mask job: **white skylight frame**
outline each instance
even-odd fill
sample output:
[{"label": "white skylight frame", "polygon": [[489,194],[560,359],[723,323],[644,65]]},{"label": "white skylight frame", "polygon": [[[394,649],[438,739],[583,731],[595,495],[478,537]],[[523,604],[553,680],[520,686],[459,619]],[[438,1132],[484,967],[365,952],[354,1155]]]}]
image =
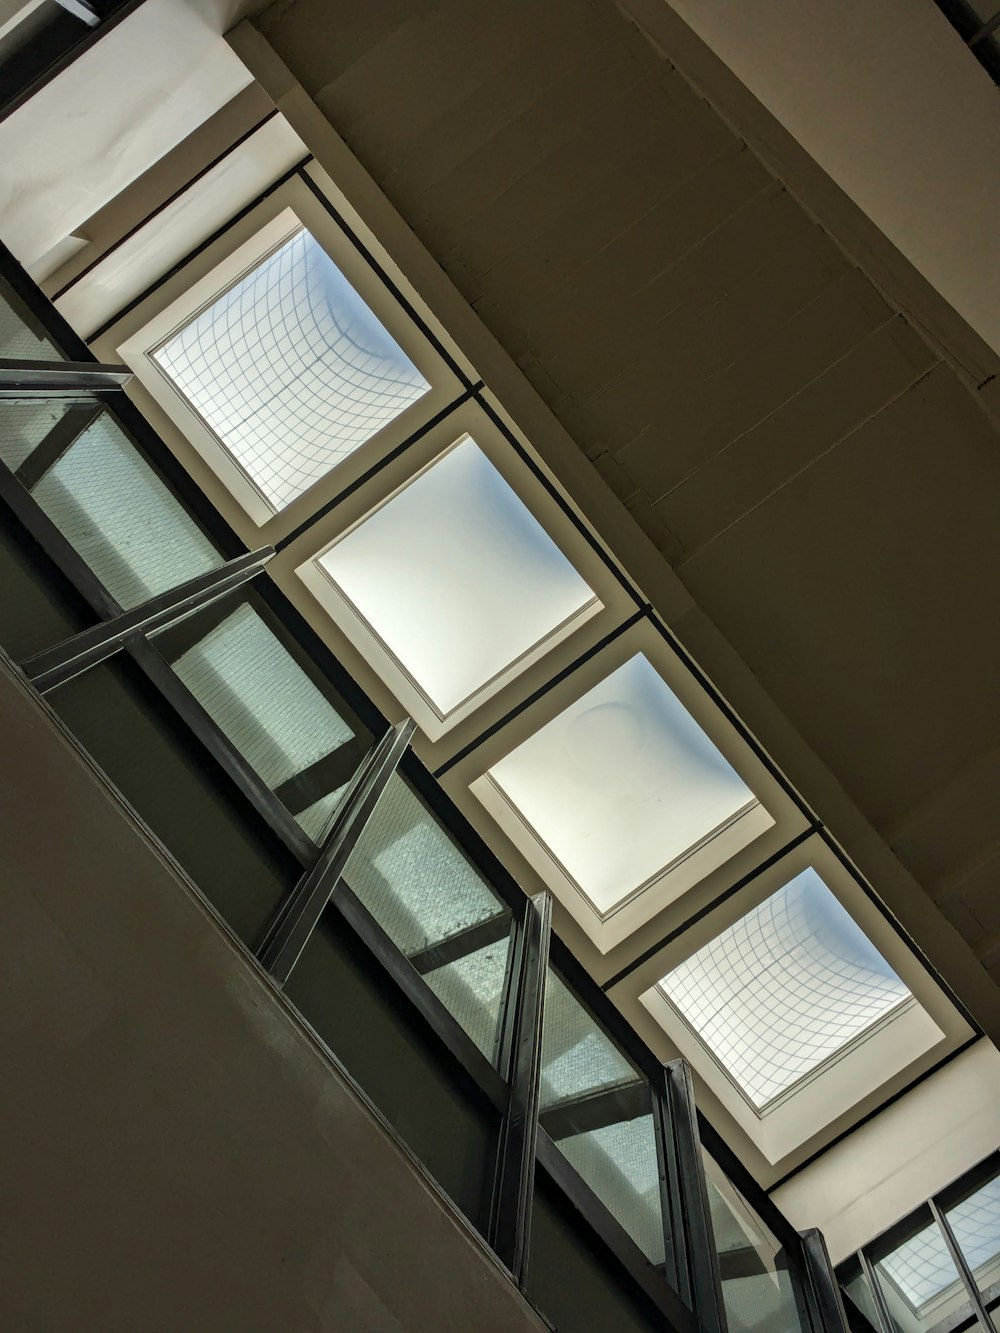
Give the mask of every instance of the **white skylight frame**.
[{"label": "white skylight frame", "polygon": [[[463,806],[483,834],[504,854],[512,846],[542,884],[549,888],[583,934],[579,943],[596,951],[591,970],[613,970],[613,950],[640,950],[644,937],[662,938],[664,912],[688,915],[714,886],[731,882],[801,829],[805,823],[774,776],[653,625],[644,620],[631,627],[520,713],[444,777],[444,785]],[[628,890],[626,898],[608,910],[600,908],[521,811],[514,807],[490,770],[639,654],[645,657],[676,699],[756,798],[742,813]],[[694,890],[695,902],[682,902]]]},{"label": "white skylight frame", "polygon": [[[462,393],[463,383],[432,342],[304,182],[294,177],[255,209],[250,218],[231,228],[210,250],[211,264],[193,260],[187,286],[174,281],[157,309],[155,298],[143,303],[144,322],[137,329],[133,321],[114,351],[134,372],[135,381],[152,401],[150,414],[156,425],[166,417],[165,435],[211,495],[248,540],[274,539],[296,527],[308,514],[356,480]],[[430,388],[288,503],[278,507],[237,461],[154,357],[154,353],[303,228],[327,254],[367,308],[424,379]]]},{"label": "white skylight frame", "polygon": [[[865,1107],[880,1100],[933,1065],[973,1035],[971,1028],[859,883],[821,839],[814,834],[673,940],[629,979],[629,992],[639,998],[623,1006],[647,1041],[664,1048],[656,1033],[667,1034],[669,1049],[686,1057],[700,1080],[699,1102],[710,1116],[723,1112],[739,1127],[772,1167]],[[661,978],[760,905],[807,867],[814,869],[913,996],[759,1110],[704,1041],[664,995],[658,984]]]},{"label": "white skylight frame", "polygon": [[[387,712],[404,712],[415,719],[429,746],[418,738],[416,745],[435,764],[505,712],[505,704],[562,668],[626,618],[632,604],[617,578],[567,513],[485,411],[471,400],[457,408],[278,557],[277,572],[279,579],[287,567],[294,572],[291,595],[307,615],[329,635],[331,624],[346,643],[336,649],[340,657]],[[576,612],[553,624],[551,630],[452,706],[441,706],[321,564],[324,558],[428,474],[469,439],[592,594]],[[379,685],[389,691],[389,702],[379,697]]]}]

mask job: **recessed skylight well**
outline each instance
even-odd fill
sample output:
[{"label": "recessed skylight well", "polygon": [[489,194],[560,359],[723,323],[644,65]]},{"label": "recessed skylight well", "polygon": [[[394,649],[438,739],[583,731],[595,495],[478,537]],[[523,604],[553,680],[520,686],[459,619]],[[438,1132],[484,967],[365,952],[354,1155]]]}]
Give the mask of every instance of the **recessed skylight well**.
[{"label": "recessed skylight well", "polygon": [[[246,540],[254,540],[255,529],[270,525],[269,536],[296,528],[311,510],[354,483],[455,398],[461,382],[448,353],[353,244],[335,217],[297,176],[281,186],[129,313],[115,331],[114,354],[129,366],[166,440]],[[395,275],[405,294],[406,280]]]},{"label": "recessed skylight well", "polygon": [[655,656],[638,648],[609,663],[610,669],[486,767],[471,789],[520,847],[604,952],[776,824],[774,818],[746,777],[672,686]]},{"label": "recessed skylight well", "polygon": [[301,569],[300,574],[370,660],[385,662],[387,680],[433,740],[490,693],[604,609],[604,603],[474,437],[465,433]]},{"label": "recessed skylight well", "polygon": [[430,385],[306,228],[300,227],[150,354],[155,363],[275,511],[282,509],[429,391]]},{"label": "recessed skylight well", "polygon": [[549,850],[604,919],[629,898],[757,804],[756,798],[644,655],[638,653],[489,770],[489,778]]},{"label": "recessed skylight well", "polygon": [[795,1160],[903,1087],[970,1036],[970,1026],[845,863],[820,835],[814,833],[691,923],[637,969],[634,1019],[654,1045],[668,1039],[663,1056],[684,1055],[699,1078],[699,1097],[708,1115],[725,1114],[770,1164]]},{"label": "recessed skylight well", "polygon": [[812,867],[807,868],[659,981],[661,991],[759,1112],[763,1110],[913,998],[908,989]]}]

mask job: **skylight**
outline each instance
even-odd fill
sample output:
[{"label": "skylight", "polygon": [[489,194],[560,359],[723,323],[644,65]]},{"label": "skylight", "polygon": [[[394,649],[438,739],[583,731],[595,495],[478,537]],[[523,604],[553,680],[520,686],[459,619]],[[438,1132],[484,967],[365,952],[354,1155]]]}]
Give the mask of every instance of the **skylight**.
[{"label": "skylight", "polygon": [[274,510],[283,508],[426,393],[431,387],[308,231],[300,229],[150,355]]},{"label": "skylight", "polygon": [[446,717],[496,679],[571,630],[602,608],[599,599],[475,442],[468,435],[338,541],[316,563],[440,718]]},{"label": "skylight", "polygon": [[692,717],[643,653],[639,652],[492,767],[487,776],[601,916],[607,916],[640,889],[758,804],[752,792]]},{"label": "skylight", "polygon": [[710,942],[660,981],[659,988],[759,1111],[857,1039],[910,997],[910,992],[812,867],[807,868],[765,901]]}]

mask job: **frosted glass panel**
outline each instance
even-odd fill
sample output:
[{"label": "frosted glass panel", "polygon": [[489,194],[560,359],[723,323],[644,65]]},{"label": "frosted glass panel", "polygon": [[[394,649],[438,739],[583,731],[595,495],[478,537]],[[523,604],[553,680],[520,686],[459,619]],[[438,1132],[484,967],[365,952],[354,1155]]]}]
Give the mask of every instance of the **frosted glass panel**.
[{"label": "frosted glass panel", "polygon": [[41,478],[31,494],[119,603],[127,608],[222,564],[222,556],[109,416],[103,415],[84,431],[63,457]]},{"label": "frosted glass panel", "polygon": [[[390,780],[345,869],[344,880],[399,949],[424,973],[428,984],[490,1059],[503,982],[511,923],[511,912],[481,877],[467,857],[397,773]],[[422,951],[449,943],[454,955],[447,964],[421,961]]]},{"label": "frosted glass panel", "polygon": [[0,357],[18,360],[32,360],[50,362],[65,360],[64,356],[32,320],[23,304],[4,280],[0,280]]},{"label": "frosted glass panel", "polygon": [[318,563],[442,717],[450,712],[586,609],[599,607],[595,595],[474,441],[467,437],[335,545]]},{"label": "frosted glass panel", "polygon": [[10,470],[16,470],[68,411],[75,408],[76,404],[65,399],[49,400],[37,396],[23,401],[0,400],[0,459]]},{"label": "frosted glass panel", "polygon": [[585,1094],[641,1081],[640,1074],[551,968],[547,973],[544,1017],[540,1105],[543,1111],[562,1101]]},{"label": "frosted glass panel", "polygon": [[323,250],[305,229],[298,232],[154,353],[153,358],[272,506],[281,509],[425,394],[430,386]]},{"label": "frosted glass panel", "polygon": [[758,1107],[763,1107],[904,1002],[911,994],[811,866],[661,980],[659,988]]},{"label": "frosted glass panel", "polygon": [[547,972],[543,1026],[540,1123],[562,1153],[654,1265],[664,1263],[665,1247],[660,1195],[659,1165],[653,1124],[651,1091],[646,1081],[551,967]]},{"label": "frosted glass panel", "polygon": [[398,775],[393,775],[344,872],[350,886],[403,952],[409,954],[449,937],[497,915],[503,905],[456,844]]},{"label": "frosted glass panel", "polygon": [[[281,795],[281,785],[354,739],[355,732],[250,605],[243,602],[176,660],[173,669],[209,715],[266,783]],[[296,816],[314,841],[321,842],[349,777]],[[353,751],[347,768],[355,767]]]},{"label": "frosted glass panel", "polygon": [[645,656],[639,654],[629,660],[489,770],[490,777],[603,916],[638,889],[755,802],[754,795],[692,718]]},{"label": "frosted glass panel", "polygon": [[505,917],[506,932],[498,941],[427,974],[426,982],[489,1059],[493,1058],[510,941],[510,919]]}]

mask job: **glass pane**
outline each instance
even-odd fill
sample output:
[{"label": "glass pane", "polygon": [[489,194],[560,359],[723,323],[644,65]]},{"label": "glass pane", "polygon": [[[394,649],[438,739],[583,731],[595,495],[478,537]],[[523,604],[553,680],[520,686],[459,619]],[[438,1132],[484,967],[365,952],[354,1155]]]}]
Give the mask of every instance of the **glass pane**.
[{"label": "glass pane", "polygon": [[[603,919],[660,874],[760,806],[751,791],[643,654],[637,654],[493,766],[487,774]],[[764,830],[758,822],[748,833],[748,840]]]},{"label": "glass pane", "polygon": [[988,1306],[1000,1302],[1000,1174],[982,1185],[966,1198],[948,1210],[947,1217],[963,1255]]},{"label": "glass pane", "polygon": [[935,1222],[931,1220],[875,1263],[875,1272],[896,1333],[925,1333],[967,1306],[966,1292],[948,1252],[943,1235]]},{"label": "glass pane", "polygon": [[442,718],[553,637],[563,635],[601,607],[588,585],[475,442],[468,435],[321,556],[319,564]]},{"label": "glass pane", "polygon": [[213,720],[270,788],[275,791],[315,841],[323,841],[340,797],[372,741],[354,720],[349,722],[311,679],[249,601],[229,598],[156,637],[158,647],[165,652],[182,636],[198,639],[175,658],[173,669]]},{"label": "glass pane", "polygon": [[219,552],[110,417],[102,413],[32,489],[35,499],[119,603],[125,608],[134,607],[150,597],[222,564]]},{"label": "glass pane", "polygon": [[722,1174],[714,1161],[704,1154],[712,1226],[719,1263],[723,1299],[730,1333],[807,1333],[810,1325],[799,1306],[795,1284],[786,1252],[759,1220],[739,1193]]},{"label": "glass pane", "polygon": [[863,1273],[858,1272],[854,1277],[844,1283],[843,1288],[847,1301],[855,1306],[867,1320],[872,1329],[876,1331],[880,1329],[880,1325],[873,1296],[866,1278]]},{"label": "glass pane", "polygon": [[551,968],[547,974],[542,1051],[540,1124],[566,1158],[649,1259],[658,1266],[665,1262],[665,1245],[660,1193],[660,1177],[649,1084]]},{"label": "glass pane", "polygon": [[158,364],[273,508],[280,510],[427,392],[428,383],[310,234],[301,229],[152,355]]},{"label": "glass pane", "polygon": [[84,405],[65,399],[49,399],[37,395],[21,400],[0,400],[0,460],[13,472],[22,464],[47,435],[70,413],[78,413]]},{"label": "glass pane", "polygon": [[500,900],[451,837],[399,774],[393,775],[345,870],[345,881],[400,950],[411,959],[443,1003],[491,1059],[503,985],[511,923],[510,909]]},{"label": "glass pane", "polygon": [[812,867],[808,867],[764,902],[685,961],[659,983],[661,991],[760,1110],[912,998],[910,992]]},{"label": "glass pane", "polygon": [[0,357],[21,360],[60,361],[65,359],[5,280],[0,279]]}]

